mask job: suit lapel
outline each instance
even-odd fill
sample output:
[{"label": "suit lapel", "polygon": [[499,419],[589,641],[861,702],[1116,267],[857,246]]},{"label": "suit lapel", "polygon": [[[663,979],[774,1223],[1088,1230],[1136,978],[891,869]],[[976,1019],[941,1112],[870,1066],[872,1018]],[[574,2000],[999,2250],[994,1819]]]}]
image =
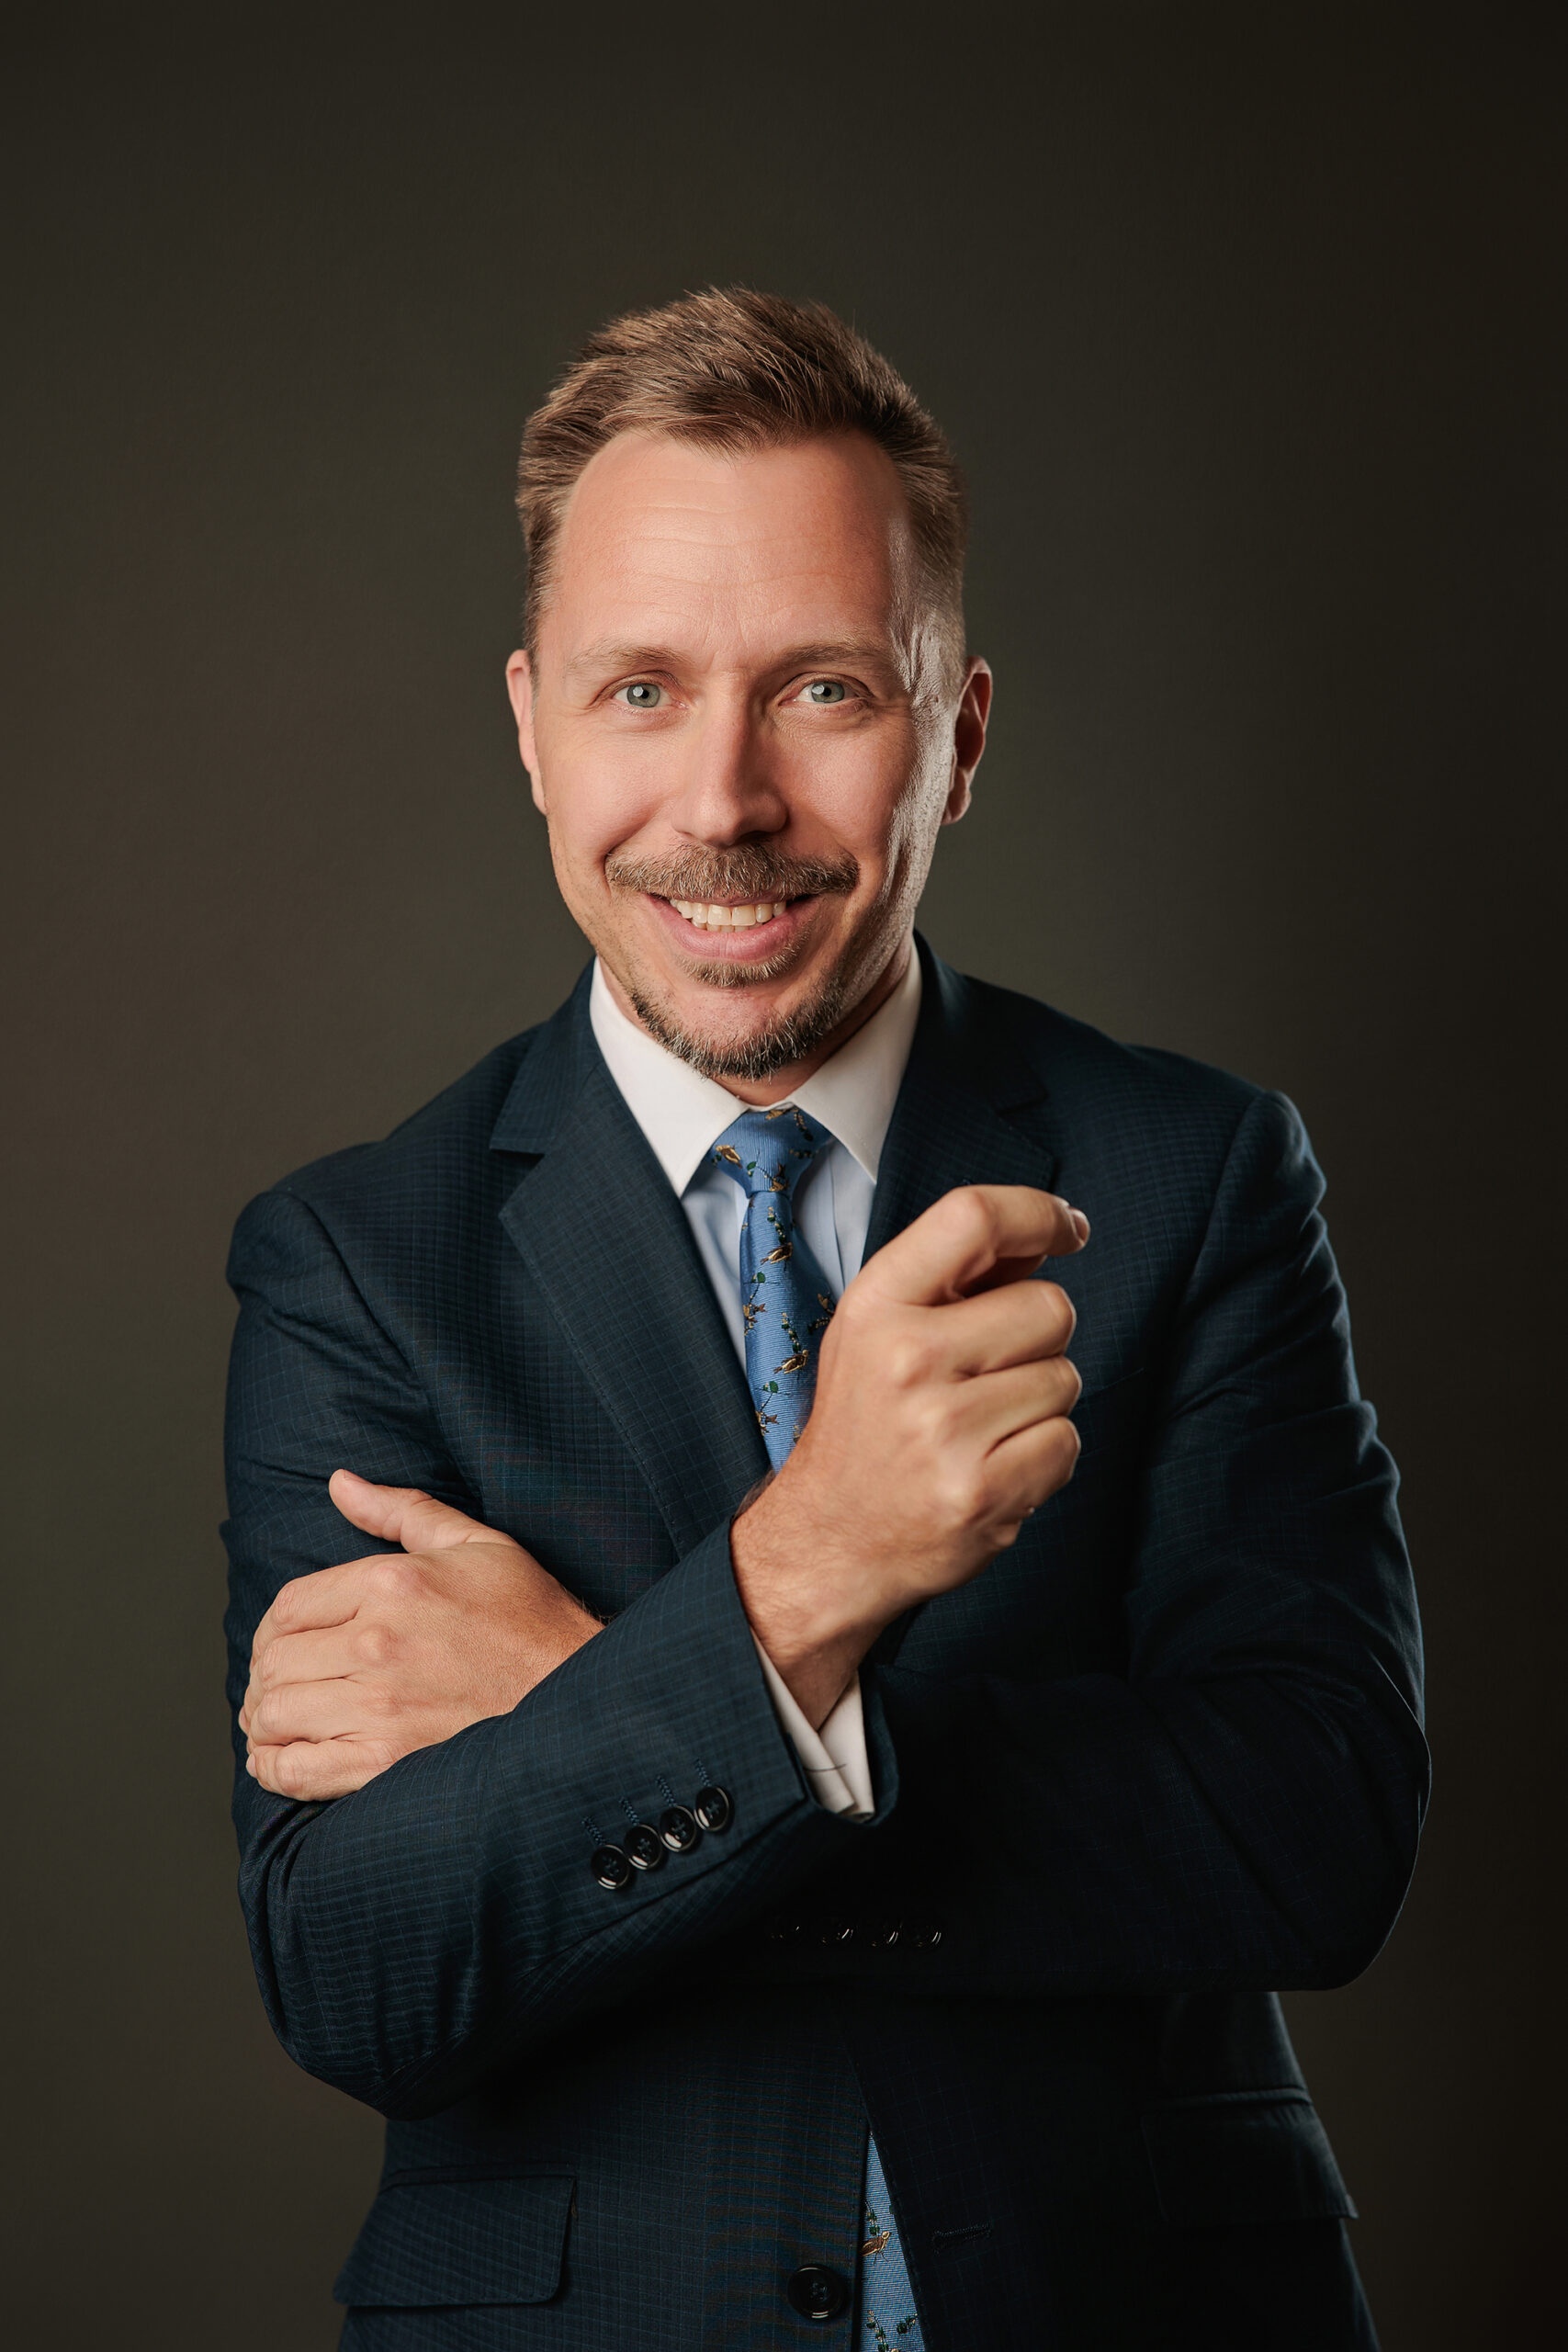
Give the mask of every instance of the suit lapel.
[{"label": "suit lapel", "polygon": [[[947,966],[919,939],[923,983],[920,1016],[882,1155],[865,1254],[868,1258],[948,1191],[969,1182],[1018,1183],[1049,1189],[1057,1159],[1042,1132],[1046,1089],[1035,1071],[998,1035],[994,1022],[982,1024],[973,985]],[[867,1656],[872,1667],[894,1664],[919,1610],[908,1611],[884,1629]]]},{"label": "suit lapel", "polygon": [[492,1137],[492,1148],[537,1154],[536,1163],[507,1198],[500,1216],[607,1414],[629,1447],[652,1491],[679,1551],[686,1552],[725,1518],[768,1465],[740,1369],[680,1204],[603,1062],[589,1025],[585,983],[544,1031],[522,1069]]},{"label": "suit lapel", "polygon": [[942,962],[921,940],[923,986],[920,1017],[884,1147],[865,1254],[867,1258],[949,1190],[969,1182],[1016,1183],[1049,1188],[1057,1160],[1042,1131],[1043,1081],[990,1023],[982,1024],[973,986]]}]

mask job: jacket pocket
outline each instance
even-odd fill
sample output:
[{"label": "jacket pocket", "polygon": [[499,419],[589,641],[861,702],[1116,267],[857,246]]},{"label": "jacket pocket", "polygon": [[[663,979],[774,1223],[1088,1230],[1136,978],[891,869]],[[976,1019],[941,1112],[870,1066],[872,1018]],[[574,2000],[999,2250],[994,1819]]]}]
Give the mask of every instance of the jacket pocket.
[{"label": "jacket pocket", "polygon": [[1286,2086],[1164,2100],[1144,2111],[1144,2135],[1164,2219],[1177,2227],[1356,2217],[1357,2209],[1347,2191],[1323,2127],[1305,2091]]},{"label": "jacket pocket", "polygon": [[411,2307],[534,2303],[547,2301],[558,2286],[574,2182],[572,2175],[534,2173],[392,2179],[383,2186],[333,2291],[338,2302],[360,2307]]}]

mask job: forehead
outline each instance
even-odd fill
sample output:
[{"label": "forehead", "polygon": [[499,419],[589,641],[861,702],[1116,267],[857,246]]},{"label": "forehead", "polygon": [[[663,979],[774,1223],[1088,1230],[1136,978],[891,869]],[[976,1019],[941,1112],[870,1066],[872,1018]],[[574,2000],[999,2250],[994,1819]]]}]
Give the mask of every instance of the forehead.
[{"label": "forehead", "polygon": [[604,626],[611,608],[628,622],[665,617],[709,628],[724,616],[750,628],[767,618],[787,632],[839,616],[890,628],[914,558],[908,510],[897,472],[886,453],[862,435],[842,435],[738,453],[716,451],[668,436],[627,432],[598,450],[574,485],[559,528],[547,606],[567,638]]}]

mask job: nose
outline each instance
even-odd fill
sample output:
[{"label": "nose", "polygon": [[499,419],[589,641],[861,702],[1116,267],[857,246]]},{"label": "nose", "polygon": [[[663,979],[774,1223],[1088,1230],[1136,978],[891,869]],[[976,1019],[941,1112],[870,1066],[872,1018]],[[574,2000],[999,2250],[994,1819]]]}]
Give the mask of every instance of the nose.
[{"label": "nose", "polygon": [[685,759],[678,787],[665,812],[677,831],[692,841],[714,847],[731,846],[746,839],[780,832],[789,823],[788,805],[766,741],[746,694],[708,695],[695,725],[684,736]]}]

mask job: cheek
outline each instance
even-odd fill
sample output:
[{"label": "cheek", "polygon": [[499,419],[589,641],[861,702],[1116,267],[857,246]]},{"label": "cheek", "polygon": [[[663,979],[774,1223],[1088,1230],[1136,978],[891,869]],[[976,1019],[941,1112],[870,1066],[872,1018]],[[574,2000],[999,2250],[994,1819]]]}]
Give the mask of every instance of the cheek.
[{"label": "cheek", "polygon": [[867,876],[898,866],[932,827],[929,820],[933,793],[925,747],[912,729],[879,734],[875,741],[854,748],[859,757],[824,760],[813,780],[810,799],[818,818],[857,859]]},{"label": "cheek", "polygon": [[592,750],[569,744],[541,748],[541,773],[556,862],[581,875],[601,867],[604,859],[652,826],[665,796],[646,752],[634,759],[592,754]]}]

